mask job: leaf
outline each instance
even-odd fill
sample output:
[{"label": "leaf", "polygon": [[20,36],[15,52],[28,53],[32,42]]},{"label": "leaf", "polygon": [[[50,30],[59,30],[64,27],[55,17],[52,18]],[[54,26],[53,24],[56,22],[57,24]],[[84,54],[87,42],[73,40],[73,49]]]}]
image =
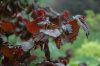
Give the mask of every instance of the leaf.
[{"label": "leaf", "polygon": [[37,23],[39,22],[36,20],[35,20],[31,22],[29,21],[27,21],[26,24],[27,31],[28,31],[33,34],[37,33],[40,29],[40,28]]},{"label": "leaf", "polygon": [[58,36],[55,40],[56,46],[59,50],[60,49],[61,43],[61,38],[59,37]]},{"label": "leaf", "polygon": [[70,20],[68,24],[70,24],[72,28],[72,33],[69,33],[67,36],[67,38],[69,42],[73,42],[76,38],[78,35],[79,30],[80,26],[78,25],[76,20],[75,19],[71,19],[73,20]]},{"label": "leaf", "polygon": [[13,23],[9,22],[5,21],[7,22],[2,22],[1,25],[1,29],[2,29],[6,32],[10,32],[14,31],[15,27]]}]

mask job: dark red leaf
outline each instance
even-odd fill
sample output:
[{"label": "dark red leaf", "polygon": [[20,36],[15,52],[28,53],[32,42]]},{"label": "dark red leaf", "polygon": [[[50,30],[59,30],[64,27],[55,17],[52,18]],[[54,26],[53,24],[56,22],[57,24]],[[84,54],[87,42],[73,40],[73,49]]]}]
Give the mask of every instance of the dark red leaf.
[{"label": "dark red leaf", "polygon": [[14,31],[15,27],[15,25],[13,23],[9,22],[2,22],[1,26],[1,30],[2,29],[6,32],[10,32]]},{"label": "dark red leaf", "polygon": [[72,33],[69,33],[67,36],[68,41],[73,42],[76,38],[78,35],[79,29],[80,27],[75,19],[73,19],[69,21],[69,23],[72,27]]},{"label": "dark red leaf", "polygon": [[61,37],[56,37],[58,38],[55,38],[56,47],[59,49],[60,49],[61,43]]}]

